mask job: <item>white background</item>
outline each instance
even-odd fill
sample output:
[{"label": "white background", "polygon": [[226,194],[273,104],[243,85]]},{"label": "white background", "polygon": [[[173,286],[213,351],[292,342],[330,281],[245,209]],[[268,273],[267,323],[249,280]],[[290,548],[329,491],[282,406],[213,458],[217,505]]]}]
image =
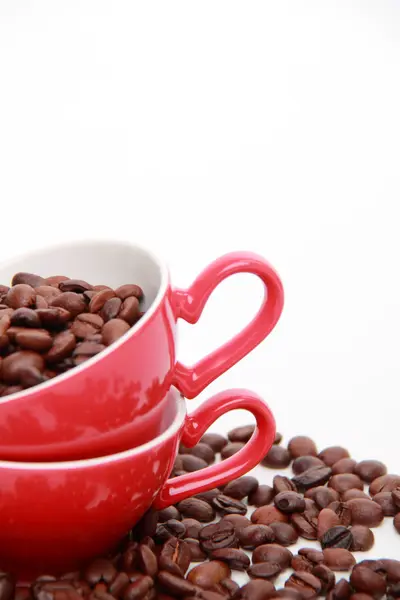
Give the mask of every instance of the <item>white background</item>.
[{"label": "white background", "polygon": [[[0,1],[0,177],[2,258],[55,241],[77,238],[121,238],[141,242],[157,250],[169,264],[175,285],[186,286],[210,260],[229,250],[250,249],[267,256],[282,276],[286,293],[285,311],[275,331],[260,347],[202,394],[202,398],[227,387],[250,387],[265,397],[276,415],[278,427],[287,436],[302,432],[314,436],[320,447],[335,443],[347,445],[356,458],[375,457],[385,460],[391,471],[399,470],[400,384],[400,223],[398,218],[400,183],[400,4],[395,0],[318,0],[163,2],[100,1]],[[243,326],[258,306],[261,287],[248,276],[237,276],[217,289],[198,326],[182,326],[179,359],[192,363]],[[219,425],[222,430],[249,419],[237,414]]]}]

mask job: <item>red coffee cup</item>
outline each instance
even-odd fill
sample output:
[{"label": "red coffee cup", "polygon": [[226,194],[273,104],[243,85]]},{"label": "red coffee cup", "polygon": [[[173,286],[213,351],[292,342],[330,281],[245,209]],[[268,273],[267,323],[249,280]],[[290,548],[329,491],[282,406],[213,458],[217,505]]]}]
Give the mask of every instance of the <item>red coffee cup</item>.
[{"label": "red coffee cup", "polygon": [[[0,462],[0,498],[1,516],[0,539],[0,562],[2,569],[15,573],[20,580],[28,580],[44,573],[59,574],[79,568],[92,558],[112,552],[132,527],[151,506],[160,509],[194,494],[219,486],[246,473],[263,458],[273,443],[275,434],[275,421],[269,409],[260,397],[250,391],[241,389],[224,391],[211,398],[191,415],[186,415],[186,403],[177,390],[172,388],[169,393],[169,401],[172,406],[172,423],[159,437],[139,447],[105,457],[58,463],[36,463]],[[222,415],[234,409],[245,409],[252,413],[256,420],[255,432],[244,448],[230,458],[199,471],[168,479],[181,441],[187,447],[194,446],[212,423]]]},{"label": "red coffee cup", "polygon": [[[0,283],[8,284],[16,272],[22,271],[35,273],[45,277],[60,274],[114,287],[127,283],[136,283],[144,289],[146,314],[125,335],[103,352],[79,366],[45,383],[22,392],[0,398],[0,457],[9,460],[64,460],[76,457],[88,457],[111,453],[123,449],[151,440],[160,433],[160,409],[156,408],[166,395],[171,385],[175,385],[187,398],[192,398],[259,344],[273,329],[281,314],[283,303],[282,283],[273,268],[261,257],[245,252],[237,252],[223,256],[207,267],[187,290],[176,289],[171,286],[167,269],[163,262],[141,247],[121,242],[85,242],[59,246],[20,257],[0,267]],[[210,295],[220,282],[231,275],[244,272],[256,274],[265,285],[265,295],[259,312],[243,331],[192,367],[187,367],[176,361],[175,339],[177,318],[181,318],[191,323],[197,322]]]}]

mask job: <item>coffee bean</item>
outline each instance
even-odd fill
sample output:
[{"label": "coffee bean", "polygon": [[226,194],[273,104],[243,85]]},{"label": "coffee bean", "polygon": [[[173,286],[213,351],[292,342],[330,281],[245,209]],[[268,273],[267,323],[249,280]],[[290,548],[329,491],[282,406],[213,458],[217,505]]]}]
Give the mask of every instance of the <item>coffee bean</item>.
[{"label": "coffee bean", "polygon": [[349,458],[350,456],[348,450],[342,447],[338,446],[331,446],[333,447],[328,447],[323,450],[318,454],[318,458],[320,458],[326,465],[330,467],[334,465],[338,461],[343,458]]},{"label": "coffee bean", "polygon": [[103,342],[107,347],[113,343],[126,333],[130,328],[128,324],[124,320],[117,318],[108,321],[104,326],[102,330],[102,336]]},{"label": "coffee bean", "polygon": [[162,524],[167,531],[173,536],[177,538],[181,538],[186,537],[186,528],[184,524],[178,520],[174,519],[170,519],[168,520]]},{"label": "coffee bean", "polygon": [[109,593],[116,598],[120,598],[129,584],[129,576],[124,572],[119,572],[113,581],[110,585],[108,589]]},{"label": "coffee bean", "polygon": [[256,491],[259,485],[258,480],[255,478],[250,476],[246,476],[230,482],[225,486],[224,490],[224,494],[232,498],[240,500],[251,494]]},{"label": "coffee bean", "polygon": [[316,517],[311,517],[304,513],[293,513],[291,516],[291,522],[301,537],[310,540],[317,540],[317,521]]},{"label": "coffee bean", "polygon": [[310,438],[306,436],[295,436],[289,441],[288,445],[288,449],[293,459],[306,455],[311,456],[317,456],[317,448],[315,442]]},{"label": "coffee bean", "polygon": [[56,297],[61,295],[62,292],[57,288],[52,286],[46,285],[41,285],[43,286],[39,286],[35,287],[36,296],[37,295],[39,295],[45,299],[46,303],[48,303]]},{"label": "coffee bean", "polygon": [[60,329],[65,326],[72,317],[70,312],[62,308],[54,307],[55,308],[40,309],[36,310],[36,314],[39,316],[42,327],[50,330],[55,329],[55,330]]},{"label": "coffee bean", "polygon": [[[351,593],[350,600],[373,600],[373,596],[363,593],[357,592],[352,594]],[[387,596],[388,600],[390,597],[391,596]]]},{"label": "coffee bean", "polygon": [[332,466],[332,475],[347,473],[354,473],[355,468],[357,464],[357,463],[354,459],[348,458],[343,458],[339,460]]},{"label": "coffee bean", "polygon": [[352,535],[350,531],[346,527],[340,526],[336,526],[327,530],[323,535],[320,540],[321,546],[323,549],[328,548],[342,548],[349,549],[352,547],[353,541]]},{"label": "coffee bean", "polygon": [[278,599],[278,598],[286,600],[302,600],[302,596],[299,591],[298,591],[293,588],[287,587],[276,591],[274,598]]},{"label": "coffee bean", "polygon": [[[380,559],[379,563],[381,564],[386,575],[387,581],[390,583],[400,583],[400,560],[390,559]],[[381,571],[380,567],[378,570]]]},{"label": "coffee bean", "polygon": [[211,559],[225,562],[231,569],[238,570],[246,570],[250,565],[250,560],[246,553],[240,549],[232,548],[220,548],[211,551],[210,556]]},{"label": "coffee bean", "polygon": [[350,578],[350,582],[353,588],[358,592],[368,593],[378,600],[386,593],[386,582],[384,577],[379,573],[373,571],[366,567],[357,565],[353,569]]},{"label": "coffee bean", "polygon": [[327,596],[328,600],[349,600],[352,591],[350,585],[346,579],[342,578],[336,584],[333,589],[329,592]]},{"label": "coffee bean", "polygon": [[365,525],[369,527],[377,527],[382,521],[384,516],[383,511],[380,505],[372,501],[361,498],[355,498],[347,502],[351,512],[351,521],[353,525],[359,524],[360,525]]},{"label": "coffee bean", "polygon": [[48,308],[48,303],[42,295],[36,294],[36,302],[35,300],[36,308],[39,309],[44,309]]},{"label": "coffee bean", "polygon": [[273,479],[273,487],[275,494],[281,493],[282,492],[293,491],[297,491],[297,489],[295,485],[288,477],[279,475],[275,475]]},{"label": "coffee bean", "polygon": [[395,516],[400,509],[396,505],[393,500],[392,492],[381,492],[373,496],[372,500],[380,505],[382,509],[384,516]]},{"label": "coffee bean", "polygon": [[386,475],[387,471],[387,467],[381,462],[377,460],[363,460],[357,464],[354,471],[361,479],[367,483],[371,483],[375,479],[381,476]]},{"label": "coffee bean", "polygon": [[90,284],[85,281],[76,279],[67,279],[59,283],[59,289],[63,292],[73,292],[82,294],[87,291],[94,289]]},{"label": "coffee bean", "polygon": [[387,474],[378,477],[371,482],[369,489],[369,493],[372,498],[375,495],[380,492],[392,491],[400,486],[400,476],[391,474]]},{"label": "coffee bean", "polygon": [[312,467],[298,475],[292,478],[292,480],[295,484],[299,492],[303,492],[312,487],[318,486],[322,485],[328,481],[331,475],[331,469],[328,467],[320,467]]},{"label": "coffee bean", "polygon": [[14,353],[4,358],[2,362],[2,378],[6,383],[17,384],[20,382],[21,374],[27,369],[31,368],[36,369],[40,372],[42,372],[44,368],[44,361],[42,357],[35,352],[24,350],[14,352]]},{"label": "coffee bean", "polygon": [[243,448],[244,448],[245,444],[240,442],[232,442],[234,443],[229,443],[221,449],[221,457],[223,460],[228,458],[232,456],[238,452]]},{"label": "coffee bean", "polygon": [[313,563],[306,557],[298,554],[293,556],[293,558],[291,562],[291,568],[295,571],[303,571],[312,572],[312,571],[314,567]]},{"label": "coffee bean", "polygon": [[14,275],[12,279],[11,284],[13,286],[20,284],[25,284],[34,288],[41,285],[45,285],[45,279],[42,277],[33,273],[19,272]]},{"label": "coffee bean", "polygon": [[217,488],[213,488],[215,489],[208,490],[200,493],[193,497],[201,499],[212,505],[212,503],[213,499],[217,497],[222,492]]},{"label": "coffee bean", "polygon": [[335,501],[328,506],[328,508],[334,511],[338,516],[340,520],[340,524],[344,526],[349,526],[352,521],[352,512],[348,503],[344,502]]},{"label": "coffee bean", "polygon": [[248,583],[241,587],[239,592],[235,597],[234,595],[234,600],[267,600],[273,597],[275,592],[275,587],[270,581],[261,579],[251,579]]},{"label": "coffee bean", "polygon": [[367,551],[371,549],[374,543],[374,535],[372,531],[368,527],[361,525],[353,525],[350,529],[353,539],[352,545],[349,549],[352,551]]},{"label": "coffee bean", "polygon": [[255,426],[253,425],[244,426],[238,427],[228,432],[228,438],[230,442],[237,442],[246,443],[249,441],[255,430]]},{"label": "coffee bean", "polygon": [[[90,300],[89,305],[89,313],[99,313],[105,305],[107,301],[115,297],[115,292],[110,289],[99,290]],[[103,320],[104,318],[103,314],[102,316]]]},{"label": "coffee bean", "polygon": [[326,567],[327,566],[334,571],[346,571],[352,568],[356,563],[355,559],[349,550],[342,548],[327,548],[323,550]]},{"label": "coffee bean", "polygon": [[177,504],[177,508],[182,515],[186,517],[194,518],[201,522],[208,522],[213,520],[215,515],[214,509],[206,502],[197,498],[188,498],[183,500]]},{"label": "coffee bean", "polygon": [[293,588],[300,593],[302,597],[306,600],[317,597],[320,592],[322,585],[320,580],[316,576],[304,571],[300,571],[293,573],[285,583],[285,587]]},{"label": "coffee bean", "polygon": [[328,486],[336,490],[340,494],[350,489],[358,489],[363,490],[363,484],[361,480],[357,475],[348,473],[333,475],[329,481]]},{"label": "coffee bean", "polygon": [[366,493],[361,490],[352,488],[352,489],[347,490],[342,494],[341,495],[342,501],[346,502],[354,498],[363,498],[369,500],[371,499]]},{"label": "coffee bean", "polygon": [[16,334],[15,339],[16,344],[22,348],[27,350],[31,350],[37,352],[42,352],[50,349],[53,343],[53,341],[48,331],[44,329],[25,329],[22,331],[20,331]]},{"label": "coffee bean", "polygon": [[154,580],[150,577],[146,575],[143,575],[138,577],[135,581],[131,583],[125,588],[123,596],[123,600],[140,600],[148,598],[148,593],[153,589],[154,585]]},{"label": "coffee bean", "polygon": [[5,303],[10,307],[14,309],[18,309],[24,307],[35,307],[36,297],[36,293],[33,287],[29,285],[25,284],[17,284],[9,289],[5,299]]},{"label": "coffee bean", "polygon": [[335,585],[336,578],[334,572],[325,565],[323,564],[319,564],[314,566],[312,570],[312,574],[318,578],[321,582],[321,586],[320,595],[326,595]]},{"label": "coffee bean", "polygon": [[258,507],[266,505],[272,502],[274,496],[274,492],[273,488],[267,485],[259,485],[256,491],[249,494],[248,501],[249,505],[257,506]]},{"label": "coffee bean", "polygon": [[332,510],[328,508],[323,508],[318,516],[317,527],[317,536],[320,541],[326,533],[333,528],[340,525],[340,519],[338,515]]},{"label": "coffee bean", "polygon": [[282,512],[272,505],[268,505],[257,508],[252,514],[251,517],[251,521],[256,524],[269,525],[274,522],[288,522],[288,516]]},{"label": "coffee bean", "polygon": [[275,506],[282,512],[286,513],[303,512],[306,506],[305,501],[302,495],[293,491],[288,491],[279,493],[275,496],[274,501]]},{"label": "coffee bean", "polygon": [[314,566],[320,564],[324,562],[324,557],[323,552],[314,548],[302,548],[298,550],[299,555],[306,557]]},{"label": "coffee bean", "polygon": [[261,462],[261,464],[267,467],[275,469],[285,468],[288,467],[291,461],[291,455],[287,449],[278,445],[273,445],[267,454]]},{"label": "coffee bean", "polygon": [[[178,510],[175,506],[170,506],[158,512],[158,522],[163,523],[171,519],[180,520],[181,520],[181,516]],[[198,522],[199,528],[201,528],[201,524],[197,521],[196,520],[197,524]]]},{"label": "coffee bean", "polygon": [[275,562],[261,562],[253,565],[248,569],[248,575],[252,578],[270,579],[274,579],[282,570],[281,566]]},{"label": "coffee bean", "polygon": [[275,538],[275,542],[284,546],[288,546],[296,543],[298,538],[298,534],[295,528],[291,524],[287,523],[279,522],[271,523],[270,526],[274,534]]},{"label": "coffee bean", "polygon": [[101,332],[102,327],[104,323],[103,319],[99,315],[95,314],[87,313],[83,313],[78,315],[73,323],[71,328],[71,332],[78,338],[83,339]]},{"label": "coffee bean", "polygon": [[112,562],[106,559],[96,559],[84,570],[83,575],[84,579],[88,582],[90,586],[94,586],[100,582],[104,582],[110,585],[117,575],[117,571],[115,567]]},{"label": "coffee bean", "polygon": [[277,563],[280,567],[282,571],[283,570],[289,567],[291,563],[293,557],[292,553],[288,549],[277,544],[266,544],[258,547],[254,550],[252,558],[254,564],[265,562]]},{"label": "coffee bean", "polygon": [[159,555],[159,566],[160,570],[165,570],[179,575],[184,576],[191,562],[191,550],[189,545],[185,541],[175,538],[171,538],[164,543]]},{"label": "coffee bean", "polygon": [[392,490],[391,495],[392,493],[392,498],[395,505],[399,510],[400,508],[400,488],[395,488],[397,489]]},{"label": "coffee bean", "polygon": [[207,467],[207,462],[204,460],[193,455],[188,454],[186,455],[181,455],[183,468],[187,472],[193,472]]},{"label": "coffee bean", "polygon": [[312,467],[324,467],[325,465],[322,460],[314,456],[310,456],[301,456],[295,459],[292,464],[292,469],[294,474],[297,475],[306,471]]},{"label": "coffee bean", "polygon": [[244,549],[251,550],[261,545],[273,542],[275,539],[275,535],[273,531],[270,526],[262,525],[250,525],[250,526],[240,529],[235,533],[240,544]]},{"label": "coffee bean", "polygon": [[184,540],[188,547],[190,552],[191,562],[203,562],[207,558],[207,554],[203,551],[200,545],[199,540],[192,538],[186,538]]},{"label": "coffee bean", "polygon": [[212,503],[215,508],[219,512],[223,514],[234,514],[245,515],[247,512],[247,507],[244,503],[231,497],[221,494],[213,499]]},{"label": "coffee bean", "polygon": [[230,522],[233,526],[236,532],[237,531],[245,527],[247,527],[252,524],[250,520],[246,517],[242,515],[238,514],[228,514],[223,517],[222,521],[225,522]]},{"label": "coffee bean", "polygon": [[201,438],[200,442],[206,444],[212,448],[215,453],[221,452],[222,448],[227,445],[227,439],[223,436],[219,434],[215,433],[207,433]]},{"label": "coffee bean", "polygon": [[393,520],[393,524],[397,532],[400,533],[400,513],[397,513]]},{"label": "coffee bean", "polygon": [[212,464],[215,459],[215,453],[209,445],[200,442],[192,448],[188,448],[181,446],[180,450],[180,454],[190,454],[195,456],[203,460],[208,464]]},{"label": "coffee bean", "polygon": [[223,519],[220,522],[209,525],[200,530],[199,535],[199,539],[201,547],[204,551],[209,552],[219,549],[236,546],[236,536],[234,527],[232,523]]},{"label": "coffee bean", "polygon": [[11,325],[13,326],[26,328],[27,327],[38,328],[41,326],[40,319],[36,311],[30,308],[20,308],[14,311],[10,318]]},{"label": "coffee bean", "polygon": [[55,336],[53,339],[53,346],[49,351],[46,356],[46,362],[50,363],[50,364],[58,362],[66,358],[71,355],[76,345],[76,340],[74,335],[69,331],[63,331]]},{"label": "coffee bean", "polygon": [[[136,323],[140,315],[140,310],[139,301],[136,297],[133,296],[126,298],[123,302],[118,314],[118,318],[122,319],[132,326]],[[102,310],[106,310],[104,306]],[[112,299],[107,302],[110,302],[114,299]]]},{"label": "coffee bean", "polygon": [[50,301],[49,304],[50,307],[58,307],[62,308],[66,310],[74,317],[86,310],[86,304],[82,294],[78,294],[74,292],[64,292]]},{"label": "coffee bean", "polygon": [[5,335],[9,329],[11,324],[11,320],[9,314],[8,316],[7,314],[0,317],[0,335],[1,337],[5,336]]},{"label": "coffee bean", "polygon": [[327,507],[333,502],[339,499],[339,493],[331,488],[324,486],[317,486],[306,491],[305,498],[309,498],[313,500],[318,508],[322,510]]},{"label": "coffee bean", "polygon": [[13,600],[14,596],[16,584],[14,578],[8,573],[1,572],[0,575],[0,596],[1,600]]},{"label": "coffee bean", "polygon": [[115,293],[121,300],[125,300],[129,297],[136,297],[140,301],[143,297],[143,291],[141,287],[135,284],[124,284],[115,289]]},{"label": "coffee bean", "polygon": [[225,597],[228,593],[228,596],[231,598],[237,593],[240,588],[240,587],[234,580],[230,578],[227,578],[222,580],[219,584]]},{"label": "coffee bean", "polygon": [[208,589],[222,580],[230,576],[230,567],[225,563],[218,560],[212,560],[195,566],[189,573],[187,577],[188,581],[195,585],[205,589]]},{"label": "coffee bean", "polygon": [[118,297],[114,297],[108,299],[104,304],[102,308],[99,312],[99,314],[104,321],[107,322],[117,317],[121,309],[122,303],[121,299],[117,298]]}]

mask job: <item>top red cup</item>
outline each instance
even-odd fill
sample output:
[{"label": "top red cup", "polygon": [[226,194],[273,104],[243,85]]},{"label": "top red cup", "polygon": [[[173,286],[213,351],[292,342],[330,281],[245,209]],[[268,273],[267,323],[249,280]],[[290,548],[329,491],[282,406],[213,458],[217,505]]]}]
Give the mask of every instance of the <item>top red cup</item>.
[{"label": "top red cup", "polygon": [[[128,243],[103,241],[75,243],[53,247],[15,259],[0,267],[0,284],[9,284],[14,274],[20,271],[35,273],[44,277],[61,274],[116,288],[122,284],[133,283],[140,285],[144,292],[144,316],[121,338],[95,357],[62,375],[28,390],[0,398],[0,458],[11,460],[59,460],[68,457],[68,452],[74,444],[80,444],[86,457],[98,455],[99,436],[115,435],[118,429],[132,426],[131,446],[135,446],[135,422],[139,428],[141,419],[159,404],[174,384],[186,398],[194,398],[215,379],[239,361],[262,341],[276,325],[283,307],[283,289],[279,276],[261,256],[245,252],[230,253],[211,263],[186,291],[171,286],[167,267],[160,259],[142,247]],[[222,280],[234,274],[243,272],[256,274],[266,288],[262,305],[254,319],[236,336],[193,366],[186,366],[176,360],[176,325],[179,317],[192,324],[197,322],[211,293]],[[159,434],[159,414],[152,424],[147,421],[145,432],[141,431],[140,444]]]}]

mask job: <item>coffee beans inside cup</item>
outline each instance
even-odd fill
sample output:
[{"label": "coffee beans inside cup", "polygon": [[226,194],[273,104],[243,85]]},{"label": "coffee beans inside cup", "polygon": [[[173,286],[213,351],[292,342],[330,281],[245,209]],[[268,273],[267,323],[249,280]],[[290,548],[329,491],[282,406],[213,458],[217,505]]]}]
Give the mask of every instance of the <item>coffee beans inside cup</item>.
[{"label": "coffee beans inside cup", "polygon": [[11,286],[0,285],[0,396],[5,396],[42,383],[83,363],[99,353],[126,333],[142,316],[141,302],[143,298],[143,291],[138,285],[129,283],[113,289],[105,285],[93,285],[86,281],[60,276],[43,277],[29,273],[18,273],[12,278]]},{"label": "coffee beans inside cup", "polygon": [[[280,474],[278,463],[268,480],[272,485],[264,483],[263,472],[266,476],[269,470],[261,465],[258,478],[248,475],[226,484],[223,488],[202,493],[158,512],[150,510],[121,543],[117,553],[95,561],[78,572],[52,578],[48,573],[26,588],[17,584],[9,573],[0,574],[0,600],[58,600],[63,596],[76,600],[83,597],[92,600],[195,600],[268,600],[272,599],[309,600],[325,595],[330,600],[391,600],[400,596],[400,560],[385,558],[364,561],[357,553],[358,565],[354,552],[361,553],[373,549],[376,530],[385,518],[393,521],[393,535],[398,536],[400,509],[400,477],[387,474],[385,465],[378,461],[348,461],[348,451],[339,447],[326,448],[316,458],[317,450],[313,442],[303,436],[290,441],[287,449],[293,469]],[[196,448],[180,448],[171,477],[185,473],[184,464],[191,471],[203,469],[220,458],[221,451],[228,446],[228,440],[219,435],[206,434]],[[390,517],[382,506],[381,498],[374,498],[381,493],[392,495]],[[339,470],[348,469],[358,477],[336,479],[337,463],[343,459]],[[249,431],[244,427],[229,432],[229,439],[236,440]],[[199,461],[183,460],[188,456],[203,458]],[[347,490],[347,481],[357,486]],[[306,461],[307,457],[313,457],[320,462]],[[364,495],[348,494],[354,490]],[[313,454],[300,455],[302,450]]]}]

